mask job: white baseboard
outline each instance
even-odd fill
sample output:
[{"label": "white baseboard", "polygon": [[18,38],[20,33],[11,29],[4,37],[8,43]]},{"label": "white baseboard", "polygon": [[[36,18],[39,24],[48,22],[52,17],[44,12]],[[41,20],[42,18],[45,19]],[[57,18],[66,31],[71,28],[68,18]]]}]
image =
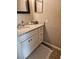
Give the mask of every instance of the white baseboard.
[{"label": "white baseboard", "polygon": [[60,51],[61,51],[61,48],[58,47],[47,42],[43,41],[43,43],[49,45],[47,46],[51,46],[51,47],[56,49]]}]

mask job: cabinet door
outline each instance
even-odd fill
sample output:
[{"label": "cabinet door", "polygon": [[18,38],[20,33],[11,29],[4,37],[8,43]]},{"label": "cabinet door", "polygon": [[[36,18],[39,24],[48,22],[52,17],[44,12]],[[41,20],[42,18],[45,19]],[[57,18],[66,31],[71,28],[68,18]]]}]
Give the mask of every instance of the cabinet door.
[{"label": "cabinet door", "polygon": [[22,47],[20,43],[18,43],[17,46],[17,59],[23,59],[22,48],[21,50]]},{"label": "cabinet door", "polygon": [[37,49],[38,44],[39,46],[38,34],[37,32],[37,34],[33,36],[31,41],[30,44],[33,51],[36,47]]},{"label": "cabinet door", "polygon": [[30,38],[31,36],[36,35],[38,34],[38,30],[34,30],[32,31],[27,33],[18,37],[19,39],[18,38],[19,42],[22,42]]},{"label": "cabinet door", "polygon": [[22,43],[22,50],[24,58],[24,59],[28,57],[35,49],[39,44],[37,40],[38,40],[38,35],[35,35],[25,41],[23,42]]},{"label": "cabinet door", "polygon": [[30,44],[30,40],[33,38],[29,38],[29,39],[23,42],[22,43],[22,51],[24,59],[28,56],[29,56],[32,51],[31,45]]},{"label": "cabinet door", "polygon": [[39,39],[40,43],[43,42],[43,27],[40,27],[39,30]]}]

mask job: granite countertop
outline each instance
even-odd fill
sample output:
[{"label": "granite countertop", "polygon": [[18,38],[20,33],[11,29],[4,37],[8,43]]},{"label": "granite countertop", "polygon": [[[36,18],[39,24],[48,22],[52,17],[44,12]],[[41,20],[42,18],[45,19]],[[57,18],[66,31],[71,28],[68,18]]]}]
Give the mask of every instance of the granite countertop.
[{"label": "granite countertop", "polygon": [[23,35],[24,34],[28,32],[33,30],[42,26],[44,26],[44,24],[37,24],[33,25],[26,25],[19,29],[17,29],[17,36]]}]

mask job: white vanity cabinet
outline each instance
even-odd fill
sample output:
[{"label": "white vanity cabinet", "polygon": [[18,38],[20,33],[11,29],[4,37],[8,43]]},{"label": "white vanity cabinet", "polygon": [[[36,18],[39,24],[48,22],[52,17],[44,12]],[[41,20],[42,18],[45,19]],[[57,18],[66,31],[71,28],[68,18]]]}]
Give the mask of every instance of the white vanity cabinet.
[{"label": "white vanity cabinet", "polygon": [[28,57],[37,47],[38,45],[39,47],[39,45],[43,40],[43,26],[40,27],[35,29],[27,33],[22,35],[21,37],[20,35],[18,39],[20,46],[18,46],[18,51],[19,55],[18,53],[18,59],[24,59]]}]

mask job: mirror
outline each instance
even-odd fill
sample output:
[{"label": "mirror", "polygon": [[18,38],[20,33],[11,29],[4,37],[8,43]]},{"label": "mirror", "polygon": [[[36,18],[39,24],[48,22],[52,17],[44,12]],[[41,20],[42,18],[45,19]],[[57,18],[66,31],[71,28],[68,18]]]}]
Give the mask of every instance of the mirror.
[{"label": "mirror", "polygon": [[39,13],[43,13],[43,0],[35,0],[35,12]]},{"label": "mirror", "polygon": [[29,2],[29,0],[17,0],[17,13],[30,13]]}]

